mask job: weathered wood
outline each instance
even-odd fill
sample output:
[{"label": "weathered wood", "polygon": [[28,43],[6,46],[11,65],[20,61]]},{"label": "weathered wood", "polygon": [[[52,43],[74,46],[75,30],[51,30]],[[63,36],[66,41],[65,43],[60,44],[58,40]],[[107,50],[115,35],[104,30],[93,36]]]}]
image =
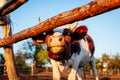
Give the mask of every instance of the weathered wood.
[{"label": "weathered wood", "polygon": [[[9,80],[19,80],[19,78],[16,71],[16,73],[15,62],[14,61],[13,47],[12,44],[8,46],[4,46],[5,64],[7,68],[6,70],[7,72]],[[11,21],[10,21],[10,18],[9,15],[6,16],[4,16],[4,21],[3,22],[6,23],[2,26],[3,37],[7,37],[12,35],[11,26],[10,24]],[[1,5],[4,5],[7,2],[7,0],[2,0],[0,2]],[[4,21],[5,21],[5,22]]]},{"label": "weathered wood", "polygon": [[[5,46],[4,48],[5,62],[5,64],[7,68],[7,72],[9,80],[19,80],[19,78],[17,74],[15,66],[14,55],[13,48],[12,44],[8,46]],[[7,37],[12,35],[11,29],[11,25],[9,24],[7,24],[3,26],[2,25],[3,37]]]},{"label": "weathered wood", "polygon": [[12,44],[25,39],[32,37],[44,32],[57,27],[62,25],[77,21],[87,19],[85,18],[89,18],[99,14],[104,13],[106,12],[120,7],[120,0],[95,0],[97,1],[93,1],[81,7],[76,8],[72,10],[61,13],[57,15],[42,22],[30,28],[26,29],[11,36],[1,39],[0,40],[0,45],[1,47],[7,45]]},{"label": "weathered wood", "polygon": [[9,18],[5,16],[1,17],[0,18],[0,26],[2,26],[10,23],[7,22],[10,22],[10,18]]},{"label": "weathered wood", "polygon": [[[6,17],[4,17],[5,15],[13,11],[22,5],[29,0],[8,0],[10,1],[7,0],[7,3],[6,0],[0,0],[0,25],[4,25],[8,23],[4,20],[6,20]],[[2,4],[3,3],[5,4]],[[1,18],[1,16],[2,16],[2,17]]]},{"label": "weathered wood", "polygon": [[0,7],[0,16],[4,16],[9,13],[15,10],[28,1],[29,0],[9,0],[8,3],[7,1],[5,5],[4,3],[4,5]]},{"label": "weathered wood", "polygon": [[[6,2],[2,5],[0,5],[0,13],[5,9],[10,6],[10,5],[16,1],[17,0],[7,0],[7,2]],[[2,0],[0,1],[1,4],[1,1],[3,1],[2,2],[6,0]]]},{"label": "weathered wood", "polygon": [[3,18],[0,17],[0,25],[4,25],[5,23],[3,19]]},{"label": "weathered wood", "polygon": [[[5,21],[5,17],[0,17],[0,25],[4,25],[6,22]],[[0,0],[0,9],[6,2],[6,0]],[[0,12],[1,14],[1,10]]]}]

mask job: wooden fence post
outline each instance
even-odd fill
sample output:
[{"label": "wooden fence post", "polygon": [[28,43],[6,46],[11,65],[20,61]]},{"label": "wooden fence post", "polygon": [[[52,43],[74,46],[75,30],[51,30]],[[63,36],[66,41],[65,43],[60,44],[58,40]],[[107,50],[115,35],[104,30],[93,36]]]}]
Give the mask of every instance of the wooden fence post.
[{"label": "wooden fence post", "polygon": [[[8,45],[4,47],[5,63],[5,64],[7,68],[7,72],[9,80],[19,80],[18,77],[15,66],[14,55],[13,50],[13,46],[12,45]],[[11,25],[9,24],[5,24],[7,25],[2,26],[3,36],[6,37],[12,34],[11,31]]]},{"label": "wooden fence post", "polygon": [[[16,71],[14,59],[13,48],[13,46],[12,45],[8,45],[4,47],[5,63],[5,64],[7,68],[6,70],[8,75],[9,80],[19,80],[19,78]],[[6,22],[2,21],[6,24],[4,24],[2,26],[3,37],[7,37],[12,35],[11,27],[10,22],[11,22],[10,19],[9,15],[5,16],[4,15],[5,21]],[[0,6],[4,5],[8,0],[0,0]]]}]

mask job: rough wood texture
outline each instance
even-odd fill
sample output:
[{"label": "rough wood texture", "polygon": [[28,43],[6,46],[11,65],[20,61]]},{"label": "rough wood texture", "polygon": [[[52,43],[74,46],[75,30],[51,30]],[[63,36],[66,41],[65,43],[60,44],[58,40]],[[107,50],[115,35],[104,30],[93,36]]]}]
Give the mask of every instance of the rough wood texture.
[{"label": "rough wood texture", "polygon": [[12,44],[25,39],[32,37],[44,32],[57,27],[62,25],[77,21],[86,19],[87,18],[103,13],[105,13],[106,12],[120,7],[120,0],[98,0],[91,2],[81,7],[76,8],[72,10],[61,13],[57,15],[42,22],[30,28],[26,29],[11,36],[1,39],[0,40],[0,45],[1,47],[7,45]]},{"label": "rough wood texture", "polygon": [[4,16],[9,13],[15,10],[25,3],[26,2],[29,0],[12,0],[7,3],[9,4],[4,5],[3,9],[0,9],[0,16]]},{"label": "rough wood texture", "polygon": [[[15,68],[15,62],[14,61],[16,61],[14,60],[13,47],[12,47],[12,44],[8,46],[4,46],[5,65],[6,65],[7,69],[6,69],[7,70],[8,78],[9,78],[9,80],[19,80],[19,78],[16,71],[16,68]],[[11,26],[10,23],[11,21],[10,21],[10,18],[9,15],[6,16],[4,16],[4,21],[3,22],[6,23],[6,24],[3,25],[2,27],[3,37],[8,37],[9,36],[12,35]],[[7,0],[2,0],[0,1],[0,5],[4,5],[7,2]],[[5,22],[4,21],[5,21]]]},{"label": "rough wood texture", "polygon": [[12,22],[9,20],[11,19],[5,16],[1,17],[0,18],[0,26],[3,26],[10,23],[7,22]]},{"label": "rough wood texture", "polygon": [[[14,52],[13,52],[13,47],[12,44],[8,46],[4,46],[5,64],[7,68],[8,79],[9,78],[9,80],[19,80],[19,78],[16,71],[16,67],[15,67]],[[12,31],[11,31],[11,25],[10,25],[10,22],[8,20],[9,24],[6,24],[6,25],[2,26],[3,37],[7,37],[9,36],[12,35]],[[5,16],[8,17],[8,16]],[[10,20],[10,19],[9,20]]]},{"label": "rough wood texture", "polygon": [[0,25],[4,25],[5,23],[2,19],[1,17],[0,21]]},{"label": "rough wood texture", "polygon": [[[19,80],[19,78],[17,74],[15,66],[15,62],[14,57],[13,48],[12,44],[8,46],[4,46],[4,50],[5,60],[5,64],[7,68],[7,72],[9,80]],[[2,27],[3,37],[7,37],[11,35],[12,35],[11,27],[10,22],[8,21],[6,22],[9,22],[9,24],[7,24],[3,26]],[[9,16],[5,16],[7,17]],[[6,19],[7,19],[8,18],[6,18]],[[9,20],[10,20],[10,19],[9,18]]]}]

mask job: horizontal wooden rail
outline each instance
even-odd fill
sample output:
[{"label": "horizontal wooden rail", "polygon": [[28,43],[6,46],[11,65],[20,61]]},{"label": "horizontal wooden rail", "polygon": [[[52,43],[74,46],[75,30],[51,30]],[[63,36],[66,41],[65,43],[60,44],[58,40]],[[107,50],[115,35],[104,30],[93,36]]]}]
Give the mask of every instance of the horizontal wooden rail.
[{"label": "horizontal wooden rail", "polygon": [[0,47],[1,47],[11,44],[15,43],[28,38],[32,37],[44,32],[55,28],[62,25],[70,23],[88,18],[98,15],[102,13],[104,13],[111,10],[116,9],[120,7],[120,0],[96,0],[94,1],[93,1],[83,6],[76,8],[72,10],[61,13],[57,15],[42,22],[30,28],[26,29],[11,36],[1,39],[0,40]]}]

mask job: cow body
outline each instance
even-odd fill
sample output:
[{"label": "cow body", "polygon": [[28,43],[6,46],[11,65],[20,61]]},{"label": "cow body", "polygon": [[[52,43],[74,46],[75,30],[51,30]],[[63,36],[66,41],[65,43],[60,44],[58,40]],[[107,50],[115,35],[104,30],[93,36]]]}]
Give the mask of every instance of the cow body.
[{"label": "cow body", "polygon": [[68,29],[64,29],[64,32],[60,33],[62,32],[53,32],[53,30],[51,34],[50,31],[48,35],[48,33],[46,33],[45,42],[47,46],[48,54],[48,55],[50,58],[51,63],[53,68],[53,80],[60,80],[60,73],[65,72],[66,72],[66,71],[70,66],[71,68],[71,70],[68,76],[68,80],[76,80],[76,76],[78,80],[82,80],[82,72],[81,67],[84,67],[85,69],[86,64],[89,63],[92,69],[95,76],[95,79],[98,80],[98,76],[95,64],[95,59],[93,53],[94,55],[94,48],[95,50],[94,44],[92,39],[87,33],[87,27],[85,26],[81,26],[83,27],[78,27],[77,29],[72,32]]}]

